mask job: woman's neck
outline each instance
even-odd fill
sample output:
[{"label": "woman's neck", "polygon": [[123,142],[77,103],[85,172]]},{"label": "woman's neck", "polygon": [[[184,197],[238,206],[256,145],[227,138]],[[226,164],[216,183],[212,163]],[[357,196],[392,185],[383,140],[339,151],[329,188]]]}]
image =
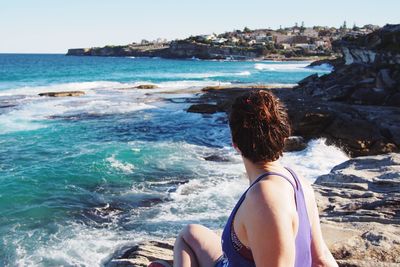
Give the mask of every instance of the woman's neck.
[{"label": "woman's neck", "polygon": [[242,157],[243,159],[244,164],[249,181],[250,184],[253,184],[258,177],[266,172],[270,171],[273,172],[278,172],[282,171],[283,167],[278,161],[267,162],[263,164],[256,164],[244,157]]}]

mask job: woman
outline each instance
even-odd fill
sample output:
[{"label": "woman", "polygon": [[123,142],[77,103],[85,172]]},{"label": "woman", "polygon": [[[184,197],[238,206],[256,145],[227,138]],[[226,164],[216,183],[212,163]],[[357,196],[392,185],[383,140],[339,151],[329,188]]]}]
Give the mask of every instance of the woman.
[{"label": "woman", "polygon": [[[198,225],[189,225],[183,229],[177,238],[174,247],[174,267],[194,266],[205,267],[243,267],[280,266],[284,267],[293,266],[297,267],[320,266],[338,266],[322,238],[318,212],[312,188],[304,179],[300,178],[291,170],[282,166],[277,160],[282,154],[285,140],[290,134],[290,128],[287,115],[283,106],[273,94],[267,91],[253,91],[235,99],[229,118],[233,147],[241,154],[248,177],[250,186],[244,193],[233,210],[224,229],[221,243],[221,238],[208,228]],[[163,263],[151,263],[151,266],[163,266]]]}]

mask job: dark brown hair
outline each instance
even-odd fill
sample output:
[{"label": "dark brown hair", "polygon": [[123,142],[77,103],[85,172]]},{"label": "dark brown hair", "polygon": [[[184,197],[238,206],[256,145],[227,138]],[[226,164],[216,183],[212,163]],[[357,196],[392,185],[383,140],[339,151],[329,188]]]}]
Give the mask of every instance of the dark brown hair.
[{"label": "dark brown hair", "polygon": [[250,160],[254,163],[259,163],[277,160],[283,153],[285,139],[290,136],[290,127],[285,107],[271,91],[260,90],[247,92],[243,95],[236,98],[232,106],[229,118],[229,124],[232,136],[232,140],[238,147],[244,157]]}]

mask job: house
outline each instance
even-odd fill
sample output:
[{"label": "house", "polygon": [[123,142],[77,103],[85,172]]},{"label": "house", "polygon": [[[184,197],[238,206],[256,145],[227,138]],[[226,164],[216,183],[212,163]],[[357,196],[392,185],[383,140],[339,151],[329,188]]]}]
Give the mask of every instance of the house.
[{"label": "house", "polygon": [[317,40],[313,43],[318,47],[327,47],[327,45],[326,41],[322,40]]},{"label": "house", "polygon": [[228,41],[228,39],[224,38],[217,38],[212,41],[214,44],[222,44]]},{"label": "house", "polygon": [[197,40],[202,41],[211,41],[216,39],[217,37],[216,38],[215,34],[210,34],[212,35],[200,35],[196,36]]},{"label": "house", "polygon": [[231,37],[229,40],[230,42],[235,43],[239,43],[240,41],[240,39],[235,37]]},{"label": "house", "polygon": [[307,28],[303,31],[303,35],[308,37],[311,38],[317,38],[319,34],[318,31],[317,31],[312,28]]},{"label": "house", "polygon": [[259,43],[264,42],[264,43],[267,42],[273,42],[273,37],[269,35],[264,34],[262,35],[256,36],[255,38],[258,44]]},{"label": "house", "polygon": [[305,50],[314,50],[318,47],[314,44],[302,43],[298,43],[294,45],[297,48],[301,48]]},{"label": "house", "polygon": [[274,39],[276,44],[291,43],[291,41],[293,38],[293,36],[286,35],[280,34],[278,34],[273,36]]},{"label": "house", "polygon": [[287,50],[291,48],[291,45],[288,43],[282,43],[280,44],[284,50]]}]

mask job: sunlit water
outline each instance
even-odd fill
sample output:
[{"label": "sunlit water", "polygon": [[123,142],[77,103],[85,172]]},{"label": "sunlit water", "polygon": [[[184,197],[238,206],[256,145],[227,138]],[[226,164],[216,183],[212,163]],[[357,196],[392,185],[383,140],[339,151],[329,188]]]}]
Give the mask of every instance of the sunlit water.
[{"label": "sunlit water", "polygon": [[[145,239],[173,237],[184,224],[195,222],[216,229],[223,226],[231,209],[247,185],[240,157],[230,146],[229,131],[224,114],[206,115],[188,113],[184,111],[191,105],[181,99],[193,96],[193,89],[211,85],[251,83],[274,84],[292,84],[313,73],[323,74],[329,72],[329,68],[311,69],[303,62],[280,63],[272,62],[237,62],[130,58],[66,57],[61,55],[0,55],[0,266],[99,266],[119,247]],[[311,181],[348,158],[338,149],[324,145],[324,140],[313,140],[305,151],[285,154],[281,161]],[[63,98],[38,97],[38,92],[77,90],[86,92],[84,96]],[[156,84],[158,89],[133,89],[137,84]],[[211,155],[221,158],[219,162],[204,160]]]}]

